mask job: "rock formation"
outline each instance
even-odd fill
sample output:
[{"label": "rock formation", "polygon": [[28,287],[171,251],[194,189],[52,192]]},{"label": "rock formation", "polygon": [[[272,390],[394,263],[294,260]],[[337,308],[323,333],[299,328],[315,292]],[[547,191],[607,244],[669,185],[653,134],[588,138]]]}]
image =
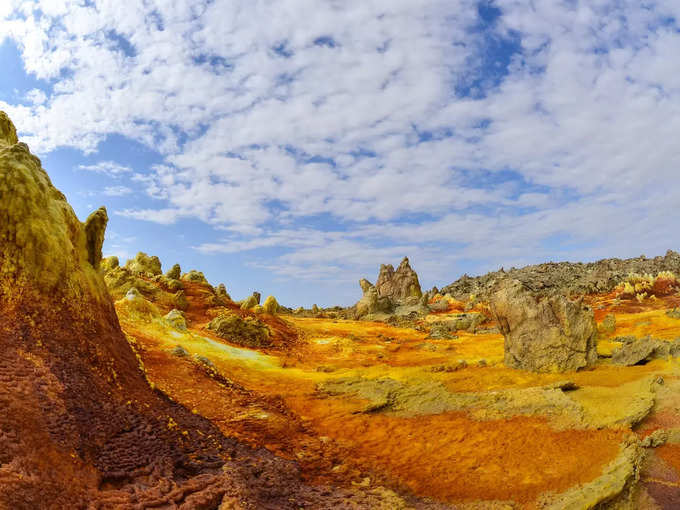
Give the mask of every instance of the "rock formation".
[{"label": "rock formation", "polygon": [[181,276],[181,266],[178,264],[174,264],[171,269],[167,272],[165,276],[169,279],[175,280],[179,280]]},{"label": "rock formation", "polygon": [[654,359],[663,359],[680,355],[680,339],[673,341],[659,340],[648,336],[643,338],[629,337],[624,338],[622,345],[612,351],[612,363],[625,366],[630,366],[640,364],[644,364]]},{"label": "rock formation", "polygon": [[253,317],[247,317],[243,318],[232,312],[225,312],[214,319],[208,324],[208,329],[214,332],[217,336],[238,344],[248,347],[268,347],[271,343],[271,333],[268,327],[262,322]]},{"label": "rock formation", "polygon": [[280,306],[278,302],[275,297],[270,295],[266,299],[263,305],[263,310],[270,314],[275,314],[279,312]]},{"label": "rock formation", "polygon": [[580,369],[594,364],[597,359],[596,345],[597,341],[597,330],[593,311],[578,301],[572,301],[560,294],[542,294],[530,291],[521,281],[507,279],[500,283],[491,297],[490,304],[492,313],[505,339],[505,364],[510,367],[538,372],[560,372]]},{"label": "rock formation", "polygon": [[408,259],[406,256],[395,271],[392,265],[381,265],[379,275],[375,285],[379,298],[387,298],[394,303],[402,303],[411,298],[420,298],[422,293],[417,274],[411,267]]},{"label": "rock formation", "polygon": [[134,258],[127,261],[125,267],[134,275],[146,276],[150,278],[162,274],[162,269],[161,262],[157,256],[150,256],[140,251]]},{"label": "rock formation", "polygon": [[404,257],[396,272],[391,264],[381,265],[379,275],[375,285],[366,279],[361,279],[359,283],[364,295],[355,306],[355,314],[357,318],[378,314],[389,314],[399,307],[409,307],[409,310],[402,309],[406,313],[412,311],[411,308],[421,308],[422,293],[417,274],[411,267],[408,258]]},{"label": "rock formation", "polygon": [[652,258],[642,256],[625,260],[613,258],[590,263],[553,262],[519,268],[513,268],[507,271],[503,269],[476,277],[465,275],[455,282],[445,287],[440,291],[442,294],[449,293],[458,300],[466,301],[471,294],[486,299],[500,280],[507,278],[519,280],[536,290],[549,290],[569,295],[580,295],[601,292],[610,292],[631,274],[648,274],[655,275],[667,271],[680,275],[680,254],[669,249],[665,255]]}]

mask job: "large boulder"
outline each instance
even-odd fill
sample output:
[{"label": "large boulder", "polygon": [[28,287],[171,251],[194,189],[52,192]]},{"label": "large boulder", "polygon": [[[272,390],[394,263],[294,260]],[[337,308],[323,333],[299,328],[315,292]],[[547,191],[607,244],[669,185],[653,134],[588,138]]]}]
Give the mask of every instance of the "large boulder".
[{"label": "large boulder", "polygon": [[268,347],[271,343],[271,333],[267,325],[255,318],[251,317],[243,318],[235,313],[231,312],[225,312],[214,318],[208,325],[208,329],[212,331],[218,336],[237,344],[248,347]]},{"label": "large boulder", "polygon": [[628,337],[624,338],[622,345],[612,351],[612,363],[619,365],[628,366],[639,365],[644,364],[654,359],[665,359],[669,357],[678,357],[680,354],[680,338],[673,341],[668,341],[657,339],[648,336],[642,338]]},{"label": "large boulder", "polygon": [[508,367],[538,372],[560,372],[576,370],[593,365],[597,359],[597,328],[592,309],[584,305],[581,300],[573,301],[560,294],[543,294],[532,291],[520,281],[508,279],[500,282],[491,296],[490,303],[492,314],[505,338],[505,363]]},{"label": "large boulder", "polygon": [[278,302],[275,297],[270,295],[266,299],[262,306],[264,311],[270,314],[275,314],[279,312],[280,306]]}]

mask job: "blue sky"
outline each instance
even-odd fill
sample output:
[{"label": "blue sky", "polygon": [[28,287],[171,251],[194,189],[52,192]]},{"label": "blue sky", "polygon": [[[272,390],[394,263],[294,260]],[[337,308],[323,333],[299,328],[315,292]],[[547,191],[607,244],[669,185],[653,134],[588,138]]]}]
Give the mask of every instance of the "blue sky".
[{"label": "blue sky", "polygon": [[236,299],[258,290],[292,306],[349,304],[360,298],[359,277],[375,278],[380,263],[396,264],[407,254],[425,287],[446,285],[463,274],[550,260],[590,260],[610,256],[657,255],[679,247],[673,214],[679,204],[680,56],[680,6],[674,1],[578,1],[456,0],[398,1],[242,0],[122,2],[111,0],[10,0],[0,4],[0,103],[80,217],[105,204],[111,217],[104,252],[126,258],[141,250],[159,256],[167,268],[174,263],[204,271],[213,284],[224,282]]}]

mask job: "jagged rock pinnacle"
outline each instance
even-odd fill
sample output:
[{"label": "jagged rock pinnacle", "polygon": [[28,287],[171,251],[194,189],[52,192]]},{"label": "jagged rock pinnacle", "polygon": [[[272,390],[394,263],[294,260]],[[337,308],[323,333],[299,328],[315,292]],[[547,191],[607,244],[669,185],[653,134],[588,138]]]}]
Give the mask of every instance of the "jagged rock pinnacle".
[{"label": "jagged rock pinnacle", "polygon": [[15,126],[4,111],[0,111],[0,147],[5,146],[11,146],[18,143],[18,140]]}]

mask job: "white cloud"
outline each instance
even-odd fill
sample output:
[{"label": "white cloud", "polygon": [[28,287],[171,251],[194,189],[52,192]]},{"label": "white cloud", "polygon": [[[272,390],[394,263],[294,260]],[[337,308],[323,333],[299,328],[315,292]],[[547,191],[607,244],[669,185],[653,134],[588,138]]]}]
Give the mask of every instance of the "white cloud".
[{"label": "white cloud", "polygon": [[[44,98],[35,92],[28,106],[0,103],[15,118],[25,140],[41,153],[66,144],[91,153],[108,134],[121,133],[162,152],[166,162],[133,177],[157,203],[119,212],[128,217],[170,224],[181,218],[197,218],[228,234],[226,238],[197,247],[208,254],[277,247],[286,251],[268,270],[308,277],[402,255],[409,249],[435,277],[454,277],[456,262],[484,258],[486,264],[562,256],[575,258],[662,250],[672,245],[670,215],[680,201],[677,173],[680,162],[680,76],[672,66],[680,50],[679,9],[672,1],[531,2],[496,0],[503,16],[484,34],[477,33],[477,2],[470,0],[341,2],[311,0],[243,1],[128,3],[98,0],[87,6],[68,2],[23,2],[23,16],[0,20],[0,31],[19,43],[27,71],[53,82],[54,90]],[[484,45],[510,37],[522,48],[510,61],[507,77],[492,74],[503,59]],[[82,168],[118,176],[132,170],[108,161]],[[484,83],[475,98],[457,96],[454,88],[479,79]],[[311,218],[328,217],[333,227],[302,228]],[[550,239],[568,238],[567,251],[556,253]]]},{"label": "white cloud", "polygon": [[116,211],[115,213],[121,216],[140,220],[149,221],[165,225],[171,224],[177,221],[182,215],[181,211],[174,209],[158,209],[132,210],[126,209],[121,211]]},{"label": "white cloud", "polygon": [[99,173],[113,177],[117,177],[122,174],[126,174],[132,172],[132,170],[129,166],[122,165],[112,161],[102,161],[91,165],[79,165],[78,168],[80,170]]},{"label": "white cloud", "polygon": [[103,194],[107,196],[124,196],[133,193],[133,191],[131,188],[124,186],[109,186],[104,188]]}]

